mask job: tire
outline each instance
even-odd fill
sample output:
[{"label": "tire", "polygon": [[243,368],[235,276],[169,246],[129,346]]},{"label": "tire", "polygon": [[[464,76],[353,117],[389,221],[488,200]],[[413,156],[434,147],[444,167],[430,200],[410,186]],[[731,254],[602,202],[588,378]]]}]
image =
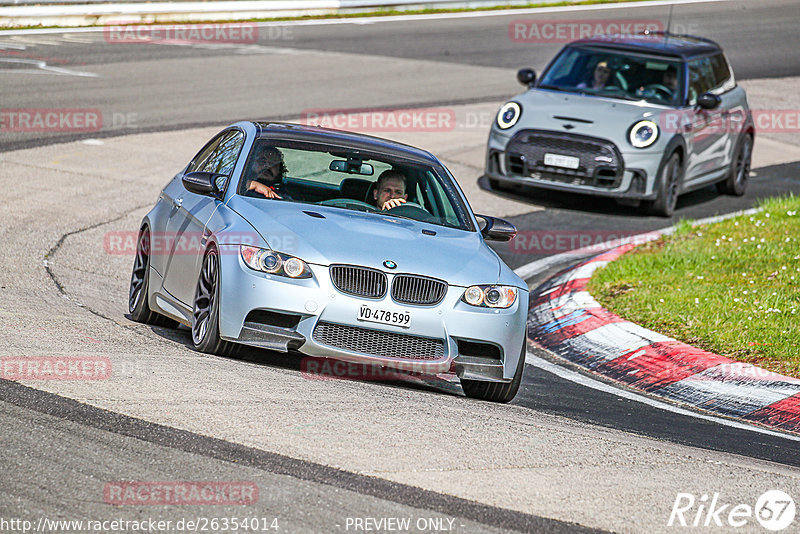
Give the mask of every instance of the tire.
[{"label": "tire", "polygon": [[649,210],[652,214],[664,217],[671,217],[674,213],[678,198],[680,185],[683,179],[683,174],[681,158],[678,152],[673,152],[665,162],[660,170],[658,178],[658,189],[657,198],[649,203]]},{"label": "tire", "polygon": [[140,230],[137,242],[136,253],[132,270],[129,292],[129,313],[134,321],[151,325],[168,327],[173,328],[179,324],[174,320],[157,313],[151,310],[148,303],[149,291],[150,263],[150,233],[148,227],[144,227]]},{"label": "tire", "polygon": [[736,196],[742,196],[746,191],[748,185],[751,165],[753,138],[750,133],[746,133],[738,145],[734,155],[729,173],[725,180],[717,182],[716,186],[719,193]]},{"label": "tire", "polygon": [[219,258],[216,249],[210,248],[205,254],[196,289],[193,304],[191,332],[193,345],[195,349],[201,352],[225,356],[232,356],[240,349],[239,345],[222,340],[219,335],[219,294],[220,290],[219,275]]},{"label": "tire", "polygon": [[462,379],[460,381],[464,392],[467,397],[499,403],[509,403],[516,395],[520,386],[522,377],[524,372],[527,343],[527,338],[523,342],[522,350],[520,356],[512,381],[507,383]]}]

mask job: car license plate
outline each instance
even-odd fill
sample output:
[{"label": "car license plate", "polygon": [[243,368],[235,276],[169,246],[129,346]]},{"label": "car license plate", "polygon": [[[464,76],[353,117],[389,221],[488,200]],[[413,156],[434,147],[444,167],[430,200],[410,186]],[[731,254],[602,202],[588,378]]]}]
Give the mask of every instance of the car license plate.
[{"label": "car license plate", "polygon": [[581,158],[557,154],[547,153],[544,156],[544,164],[550,166],[554,166],[571,169],[577,169],[580,164],[580,159]]},{"label": "car license plate", "polygon": [[411,314],[407,311],[394,311],[386,310],[365,305],[362,305],[359,310],[357,318],[359,321],[363,321],[402,327],[407,328],[411,326]]}]

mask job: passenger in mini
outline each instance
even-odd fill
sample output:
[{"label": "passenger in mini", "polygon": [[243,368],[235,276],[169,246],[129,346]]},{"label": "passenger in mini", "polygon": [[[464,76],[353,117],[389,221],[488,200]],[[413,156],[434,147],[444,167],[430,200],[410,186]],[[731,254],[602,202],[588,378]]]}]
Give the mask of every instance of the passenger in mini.
[{"label": "passenger in mini", "polygon": [[382,172],[377,181],[376,186],[373,192],[373,197],[378,208],[382,210],[388,210],[399,206],[407,201],[408,196],[406,193],[406,178],[404,174],[399,171],[392,169]]},{"label": "passenger in mini", "polygon": [[612,70],[609,68],[607,60],[601,60],[596,65],[593,71],[592,79],[589,86],[589,82],[581,82],[575,87],[582,89],[588,88],[589,89],[599,90],[604,88],[608,82]]},{"label": "passenger in mini", "polygon": [[266,147],[263,151],[256,156],[249,175],[253,178],[247,182],[247,191],[253,191],[267,198],[274,199],[281,199],[286,196],[285,192],[281,192],[283,178],[286,176],[287,169],[284,162],[283,154],[276,147]]}]

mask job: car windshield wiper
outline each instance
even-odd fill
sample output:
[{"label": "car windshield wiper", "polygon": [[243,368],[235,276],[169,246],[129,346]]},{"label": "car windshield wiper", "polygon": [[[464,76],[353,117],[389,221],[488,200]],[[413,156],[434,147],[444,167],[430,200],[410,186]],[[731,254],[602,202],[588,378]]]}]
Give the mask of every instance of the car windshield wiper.
[{"label": "car windshield wiper", "polygon": [[546,89],[559,91],[566,92],[580,92],[580,90],[572,87],[566,87],[551,85],[541,85],[536,88],[541,89]]}]

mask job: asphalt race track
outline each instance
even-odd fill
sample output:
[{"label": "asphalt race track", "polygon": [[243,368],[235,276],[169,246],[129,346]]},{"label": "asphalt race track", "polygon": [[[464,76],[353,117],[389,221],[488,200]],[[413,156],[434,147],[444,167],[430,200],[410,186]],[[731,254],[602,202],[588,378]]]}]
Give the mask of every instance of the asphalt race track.
[{"label": "asphalt race track", "polygon": [[[0,477],[0,532],[12,532],[1,520],[164,520],[173,525],[151,531],[178,531],[177,520],[256,517],[287,532],[363,532],[383,518],[410,518],[412,529],[393,528],[385,522],[373,532],[574,532],[579,531],[672,532],[667,523],[678,493],[718,495],[721,503],[754,505],[761,494],[774,488],[800,498],[800,439],[674,411],[673,405],[654,405],[532,350],[519,396],[508,406],[469,401],[448,384],[391,383],[309,379],[295,357],[252,350],[233,360],[191,351],[188,331],[142,326],[125,317],[132,251],[115,249],[108,236],[133,234],[161,188],[221,126],[242,118],[298,118],[310,110],[423,107],[449,110],[457,120],[452,127],[423,131],[369,132],[427,148],[442,158],[460,181],[475,211],[506,217],[525,233],[558,230],[593,235],[629,235],[668,226],[681,218],[698,218],[750,208],[758,198],[800,189],[800,134],[776,132],[757,136],[751,187],[743,198],[720,197],[710,188],[682,197],[673,221],[652,217],[610,202],[526,191],[494,193],[480,178],[488,125],[503,100],[519,91],[514,69],[526,65],[540,70],[561,44],[514,43],[508,38],[508,22],[533,14],[491,15],[277,25],[261,29],[261,40],[246,44],[120,44],[108,41],[102,32],[0,34],[0,85],[3,109],[86,109],[100,112],[103,128],[89,132],[0,132],[0,181],[5,195],[0,208],[0,358],[64,356],[108,357],[114,373],[105,381],[0,382],[0,459],[7,468]],[[799,109],[800,4],[793,0],[695,2],[674,7],[673,25],[720,41],[755,109]],[[248,505],[134,506],[108,504],[103,491],[117,481],[238,481],[258,487],[258,499]],[[535,15],[554,20],[666,19],[668,7],[657,5]],[[515,268],[564,250],[537,250],[515,242],[496,249]],[[560,266],[555,266],[529,280],[532,287]],[[763,532],[754,520],[736,532]],[[49,531],[85,531],[52,524]]]}]

